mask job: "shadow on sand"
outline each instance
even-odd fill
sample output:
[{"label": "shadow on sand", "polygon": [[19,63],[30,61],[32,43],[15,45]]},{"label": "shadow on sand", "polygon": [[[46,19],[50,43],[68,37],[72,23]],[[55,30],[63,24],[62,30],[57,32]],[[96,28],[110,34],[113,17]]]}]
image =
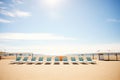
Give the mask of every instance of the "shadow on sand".
[{"label": "shadow on sand", "polygon": [[51,63],[45,63],[45,65],[51,65]]},{"label": "shadow on sand", "polygon": [[28,65],[32,65],[34,63],[25,63]]},{"label": "shadow on sand", "polygon": [[60,65],[60,63],[54,63],[54,65]]},{"label": "shadow on sand", "polygon": [[71,65],[68,63],[63,63],[63,65]]},{"label": "shadow on sand", "polygon": [[17,64],[15,63],[8,63],[11,65]]},{"label": "shadow on sand", "polygon": [[42,65],[44,63],[37,63],[34,65]]},{"label": "shadow on sand", "polygon": [[78,63],[71,63],[74,65],[78,65]]}]

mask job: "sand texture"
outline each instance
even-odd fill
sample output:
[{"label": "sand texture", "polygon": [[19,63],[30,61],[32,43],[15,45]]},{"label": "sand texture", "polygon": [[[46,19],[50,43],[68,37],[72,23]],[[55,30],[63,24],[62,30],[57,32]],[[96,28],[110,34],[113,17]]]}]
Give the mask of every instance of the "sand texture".
[{"label": "sand texture", "polygon": [[37,65],[35,64],[10,64],[10,61],[12,60],[6,59],[2,59],[4,60],[0,60],[0,80],[120,80],[120,61],[97,61],[97,64],[83,64],[77,63],[79,64],[72,64],[70,61],[68,65],[67,63],[66,65],[61,62],[60,63],[60,64],[55,65],[52,61],[52,64],[45,64],[45,62],[42,64]]}]

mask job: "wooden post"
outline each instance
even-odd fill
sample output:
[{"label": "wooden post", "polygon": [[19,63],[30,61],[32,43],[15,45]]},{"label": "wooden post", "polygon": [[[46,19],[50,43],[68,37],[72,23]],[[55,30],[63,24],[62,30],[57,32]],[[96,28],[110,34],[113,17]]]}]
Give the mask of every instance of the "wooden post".
[{"label": "wooden post", "polygon": [[116,52],[116,62],[118,59],[117,53]]},{"label": "wooden post", "polygon": [[93,60],[94,58],[94,53],[93,55]]},{"label": "wooden post", "polygon": [[100,61],[100,54],[98,54],[99,59]]},{"label": "wooden post", "polygon": [[109,57],[109,52],[108,55],[108,62],[110,60]]}]

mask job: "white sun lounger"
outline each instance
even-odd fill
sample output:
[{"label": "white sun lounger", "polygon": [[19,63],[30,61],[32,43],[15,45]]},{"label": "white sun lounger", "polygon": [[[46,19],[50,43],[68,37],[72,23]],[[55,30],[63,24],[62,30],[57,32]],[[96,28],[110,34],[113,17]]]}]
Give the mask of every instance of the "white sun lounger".
[{"label": "white sun lounger", "polygon": [[82,58],[84,57],[79,57],[79,62],[83,64],[86,64],[88,62]]},{"label": "white sun lounger", "polygon": [[16,57],[16,60],[10,62],[13,64],[16,63],[19,63],[21,59],[20,55],[19,57]]},{"label": "white sun lounger", "polygon": [[58,58],[60,57],[55,57],[55,62],[53,63],[58,64],[59,64],[60,59]]},{"label": "white sun lounger", "polygon": [[77,62],[75,58],[76,57],[71,57],[71,61],[73,64],[77,64]]},{"label": "white sun lounger", "polygon": [[18,62],[20,63],[23,64],[21,63],[26,63],[28,59],[28,57],[24,57],[22,61]]},{"label": "white sun lounger", "polygon": [[51,57],[47,57],[46,64],[50,64],[51,62]]},{"label": "white sun lounger", "polygon": [[88,63],[95,64],[96,64],[96,61],[91,59],[91,57],[86,57]]},{"label": "white sun lounger", "polygon": [[69,63],[67,57],[64,57],[63,59],[63,63],[66,64],[68,64]]},{"label": "white sun lounger", "polygon": [[40,64],[43,63],[43,57],[39,57],[38,61],[36,61],[36,64]]},{"label": "white sun lounger", "polygon": [[30,61],[27,61],[28,64],[32,64],[36,62],[36,57],[32,57]]}]

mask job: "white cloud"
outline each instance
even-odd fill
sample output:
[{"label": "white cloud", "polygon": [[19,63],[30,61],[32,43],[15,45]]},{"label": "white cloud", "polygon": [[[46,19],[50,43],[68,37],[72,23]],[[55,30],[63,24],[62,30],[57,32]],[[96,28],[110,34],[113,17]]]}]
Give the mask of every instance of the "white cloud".
[{"label": "white cloud", "polygon": [[0,23],[11,23],[12,21],[4,19],[0,19]]},{"label": "white cloud", "polygon": [[17,10],[16,9],[15,14],[17,17],[28,17],[32,15],[28,12]]},{"label": "white cloud", "polygon": [[0,1],[0,4],[2,4],[4,3]]},{"label": "white cloud", "polygon": [[[13,4],[12,2],[11,4],[5,3],[6,6],[2,5],[4,6],[0,7],[0,13],[6,15],[6,16],[15,17],[26,17],[31,16],[30,13],[25,11],[19,10],[16,8],[15,4],[19,4],[24,3],[24,0],[12,0]],[[13,6],[12,7],[14,6],[14,8],[12,8],[16,10],[13,10],[12,9],[8,11],[9,10],[5,10],[6,8]],[[0,4],[3,4],[2,0],[1,2],[0,0]],[[5,8],[5,9],[4,9],[4,8]]]},{"label": "white cloud", "polygon": [[11,12],[5,10],[1,10],[1,12],[0,13],[7,16],[14,17],[15,17],[15,14]]},{"label": "white cloud", "polygon": [[23,4],[24,2],[24,0],[12,0],[13,2],[19,4]]},{"label": "white cloud", "polygon": [[0,13],[7,16],[14,17],[28,17],[32,15],[28,12],[23,11],[19,10],[9,11],[3,10],[2,9]]},{"label": "white cloud", "polygon": [[0,11],[7,9],[7,7],[0,7]]},{"label": "white cloud", "polygon": [[108,22],[120,22],[120,19],[107,19]]},{"label": "white cloud", "polygon": [[0,40],[76,40],[73,38],[69,38],[62,36],[60,36],[48,33],[0,33]]}]

